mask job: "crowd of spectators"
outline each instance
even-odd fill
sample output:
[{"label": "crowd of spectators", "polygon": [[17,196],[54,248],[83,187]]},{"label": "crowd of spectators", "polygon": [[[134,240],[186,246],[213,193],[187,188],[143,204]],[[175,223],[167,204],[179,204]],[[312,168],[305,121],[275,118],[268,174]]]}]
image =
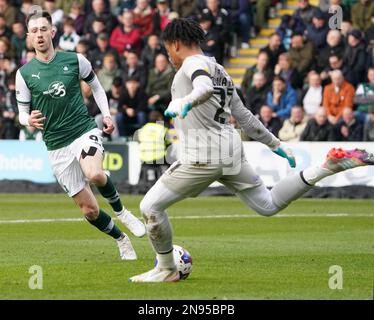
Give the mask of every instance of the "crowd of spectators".
[{"label": "crowd of spectators", "polygon": [[[206,34],[206,40],[202,47],[205,55],[214,56],[221,64],[228,54],[230,45],[248,47],[251,30],[255,32],[254,14],[251,1],[245,0],[226,1],[222,0],[59,0],[0,0],[0,139],[18,139],[21,133],[23,139],[39,136],[37,132],[20,130],[17,119],[17,107],[14,92],[15,72],[21,66],[34,58],[35,54],[26,36],[27,31],[25,20],[33,5],[38,5],[51,14],[53,23],[58,30],[53,42],[57,50],[77,52],[87,57],[91,63],[108,96],[112,116],[116,119],[117,128],[110,138],[130,136],[147,122],[149,114],[152,110],[163,112],[171,100],[170,88],[175,71],[170,64],[160,38],[161,32],[171,20],[177,17],[189,17],[199,22]],[[101,125],[101,116],[88,85],[81,83],[82,94],[91,116],[95,117],[99,126]]]},{"label": "crowd of spectators", "polygon": [[[298,0],[296,9],[293,15],[284,15],[279,26],[269,39],[268,45],[260,50],[257,60],[257,64],[247,69],[241,84],[241,88],[247,108],[257,115],[264,125],[283,141],[373,141],[374,96],[374,0],[321,0],[318,7],[310,4],[308,0]],[[339,5],[342,9],[343,19],[335,28],[331,28],[331,22],[336,22],[333,17],[334,11]]]},{"label": "crowd of spectators", "polygon": [[[161,33],[169,21],[177,17],[189,17],[198,21],[206,34],[206,40],[202,47],[205,54],[216,58],[222,64],[230,53],[231,46],[247,48],[250,38],[264,27],[267,17],[274,15],[274,8],[282,5],[282,1],[256,0],[48,0],[0,0],[0,139],[29,139],[41,136],[32,130],[20,129],[17,119],[17,106],[15,98],[15,71],[36,56],[26,36],[25,19],[32,5],[39,5],[50,13],[57,31],[54,43],[57,50],[72,51],[82,54],[88,58],[107,93],[112,116],[116,119],[117,127],[111,138],[130,136],[147,122],[151,110],[163,112],[171,100],[170,89],[175,71],[170,64],[160,38]],[[297,9],[293,15],[284,15],[278,28],[269,38],[269,44],[260,50],[256,64],[247,69],[240,87],[245,104],[263,122],[265,126],[281,139],[287,141],[361,141],[372,141],[374,137],[374,0],[321,0],[317,8],[305,0],[298,0]],[[101,124],[101,116],[89,86],[81,82],[82,93],[90,114]],[[330,9],[339,6],[343,9],[343,20],[336,29],[329,28]]]}]

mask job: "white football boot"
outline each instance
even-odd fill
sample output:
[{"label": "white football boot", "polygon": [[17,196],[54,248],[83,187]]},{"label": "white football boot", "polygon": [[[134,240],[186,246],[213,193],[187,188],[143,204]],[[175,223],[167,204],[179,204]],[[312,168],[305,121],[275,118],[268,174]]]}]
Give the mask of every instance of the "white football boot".
[{"label": "white football boot", "polygon": [[146,230],[145,225],[128,210],[127,209],[123,207],[123,208],[120,214],[117,214],[117,216],[124,226],[129,229],[131,233],[137,237],[142,237],[146,234]]},{"label": "white football boot", "polygon": [[171,269],[154,267],[156,268],[149,271],[139,275],[134,276],[129,279],[130,282],[175,282],[180,280],[180,275],[176,268]]},{"label": "white football boot", "polygon": [[136,260],[137,258],[136,252],[135,251],[128,236],[124,233],[123,232],[123,236],[120,240],[116,240],[117,244],[118,247],[120,252],[120,256],[122,260]]}]

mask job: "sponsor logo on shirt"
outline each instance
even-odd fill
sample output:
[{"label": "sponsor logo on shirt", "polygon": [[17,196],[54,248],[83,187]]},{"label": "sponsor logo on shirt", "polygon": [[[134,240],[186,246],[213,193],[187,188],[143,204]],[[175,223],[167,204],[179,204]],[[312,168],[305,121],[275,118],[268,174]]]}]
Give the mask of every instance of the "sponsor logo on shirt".
[{"label": "sponsor logo on shirt", "polygon": [[56,99],[64,97],[66,94],[66,88],[64,84],[60,81],[54,81],[49,85],[48,90],[44,91],[43,94],[44,95],[50,95],[51,97]]}]

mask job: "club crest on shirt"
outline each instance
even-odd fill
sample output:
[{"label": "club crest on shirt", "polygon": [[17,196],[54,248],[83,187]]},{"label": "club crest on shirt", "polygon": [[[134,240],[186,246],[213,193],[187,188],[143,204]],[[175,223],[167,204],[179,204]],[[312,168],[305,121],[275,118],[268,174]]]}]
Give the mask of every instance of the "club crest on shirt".
[{"label": "club crest on shirt", "polygon": [[66,65],[64,65],[63,68],[63,72],[66,73],[69,71],[69,67]]}]

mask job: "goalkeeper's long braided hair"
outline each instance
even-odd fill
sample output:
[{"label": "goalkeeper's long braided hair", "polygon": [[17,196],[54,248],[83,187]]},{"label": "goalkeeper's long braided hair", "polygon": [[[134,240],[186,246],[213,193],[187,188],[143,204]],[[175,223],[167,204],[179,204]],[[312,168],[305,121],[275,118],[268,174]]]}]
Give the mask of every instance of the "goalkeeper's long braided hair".
[{"label": "goalkeeper's long braided hair", "polygon": [[165,42],[172,43],[176,41],[181,41],[185,45],[189,47],[196,45],[201,45],[205,39],[205,33],[197,22],[191,19],[187,18],[178,18],[173,20],[168,24],[164,30],[162,36],[162,40]]}]

